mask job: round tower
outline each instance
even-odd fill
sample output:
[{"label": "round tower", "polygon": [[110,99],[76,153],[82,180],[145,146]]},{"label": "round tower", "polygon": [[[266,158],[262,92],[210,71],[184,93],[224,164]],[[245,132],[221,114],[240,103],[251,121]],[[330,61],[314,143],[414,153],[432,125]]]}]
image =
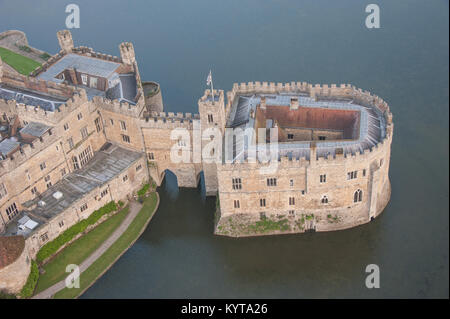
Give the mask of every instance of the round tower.
[{"label": "round tower", "polygon": [[157,113],[163,112],[163,103],[161,89],[159,83],[151,81],[147,81],[142,83],[144,95],[145,99],[146,111],[150,113],[153,112],[159,112]]}]

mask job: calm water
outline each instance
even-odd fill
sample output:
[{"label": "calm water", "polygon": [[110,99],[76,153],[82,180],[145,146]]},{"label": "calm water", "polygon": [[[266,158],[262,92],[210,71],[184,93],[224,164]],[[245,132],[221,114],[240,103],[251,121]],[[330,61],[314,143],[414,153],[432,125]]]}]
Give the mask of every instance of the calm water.
[{"label": "calm water", "polygon": [[[117,45],[123,41],[133,41],[143,79],[157,81],[161,84],[166,111],[197,112],[197,101],[204,91],[207,72],[212,67],[215,87],[230,90],[234,81],[307,81],[313,83],[350,83],[379,95],[390,104],[395,123],[390,174],[392,185],[392,198],[384,213],[372,223],[347,231],[240,239],[219,238],[212,235],[214,199],[205,199],[200,189],[177,189],[175,176],[169,176],[160,189],[161,205],[141,239],[82,297],[97,298],[270,297],[302,298],[339,297],[449,297],[449,170],[449,82],[448,1],[377,1],[381,10],[381,29],[365,29],[365,1],[259,1],[255,0],[189,1],[79,1],[81,12],[81,28],[72,32],[76,45],[87,45],[98,51],[119,55]],[[0,0],[0,30],[19,29],[27,33],[30,44],[53,53],[58,50],[55,32],[64,28],[66,2],[56,0],[48,1]],[[381,272],[381,289],[365,289],[365,266],[372,263],[379,265]]]}]

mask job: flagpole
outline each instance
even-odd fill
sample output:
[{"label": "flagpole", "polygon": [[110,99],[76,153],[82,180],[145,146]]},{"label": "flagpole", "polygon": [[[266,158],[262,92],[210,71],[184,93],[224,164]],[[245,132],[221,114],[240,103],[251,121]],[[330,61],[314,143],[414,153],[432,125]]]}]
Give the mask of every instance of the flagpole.
[{"label": "flagpole", "polygon": [[212,100],[212,104],[214,104],[214,95],[213,82],[211,70],[210,69],[211,81],[211,88]]}]

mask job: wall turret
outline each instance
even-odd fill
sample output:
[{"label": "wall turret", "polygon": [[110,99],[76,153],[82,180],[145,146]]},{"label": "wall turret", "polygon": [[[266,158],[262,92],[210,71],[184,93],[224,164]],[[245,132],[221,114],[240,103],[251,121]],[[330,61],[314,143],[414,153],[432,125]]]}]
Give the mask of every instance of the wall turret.
[{"label": "wall turret", "polygon": [[63,51],[67,54],[72,52],[74,48],[74,45],[72,37],[71,32],[67,30],[60,30],[62,31],[58,31],[57,34],[58,41],[62,51]]},{"label": "wall turret", "polygon": [[122,62],[129,65],[133,65],[136,61],[135,57],[135,53],[134,48],[132,43],[128,42],[124,42],[119,45],[120,54],[122,59]]}]

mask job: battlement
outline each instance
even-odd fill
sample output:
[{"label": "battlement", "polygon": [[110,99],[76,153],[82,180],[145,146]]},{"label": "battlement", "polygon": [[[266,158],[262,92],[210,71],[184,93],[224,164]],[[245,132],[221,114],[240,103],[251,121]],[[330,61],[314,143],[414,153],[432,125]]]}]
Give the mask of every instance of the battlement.
[{"label": "battlement", "polygon": [[56,134],[54,134],[52,127],[40,137],[35,139],[29,144],[23,144],[20,149],[8,157],[0,161],[0,176],[15,169],[25,162],[30,158],[36,154],[50,146],[52,144],[56,142],[59,138]]},{"label": "battlement", "polygon": [[83,103],[88,102],[88,99],[85,90],[81,89],[72,93],[72,96],[53,111],[46,110],[37,106],[20,103],[15,100],[6,100],[0,99],[0,111],[9,115],[19,115],[19,117],[33,119],[34,121],[47,123],[56,124],[65,118],[69,114],[76,109]]},{"label": "battlement", "polygon": [[358,104],[370,107],[376,107],[384,116],[388,124],[392,122],[392,115],[388,105],[384,100],[368,91],[357,88],[349,84],[341,84],[338,86],[335,84],[327,85],[329,84],[310,84],[306,82],[275,83],[273,82],[260,82],[238,83],[234,83],[231,91],[227,92],[227,109],[231,108],[231,106],[236,96],[240,94],[253,94],[257,93],[264,94],[286,94],[293,93],[297,95],[301,95],[308,96],[317,100],[335,99],[339,100],[343,99],[353,101]]},{"label": "battlement", "polygon": [[200,115],[198,114],[185,113],[161,112],[152,112],[151,116],[141,119],[140,123],[142,128],[155,128],[166,129],[185,128],[189,130],[193,130],[193,124],[195,120],[200,120]]}]

